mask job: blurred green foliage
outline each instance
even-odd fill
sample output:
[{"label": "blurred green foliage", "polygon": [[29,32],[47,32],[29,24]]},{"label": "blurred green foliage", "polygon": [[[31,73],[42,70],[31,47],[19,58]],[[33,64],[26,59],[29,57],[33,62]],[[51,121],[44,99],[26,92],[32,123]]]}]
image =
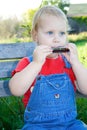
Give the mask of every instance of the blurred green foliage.
[{"label": "blurred green foliage", "polygon": [[86,23],[87,26],[87,16],[77,16],[75,17],[71,17],[74,19],[79,23],[81,24],[82,23]]}]

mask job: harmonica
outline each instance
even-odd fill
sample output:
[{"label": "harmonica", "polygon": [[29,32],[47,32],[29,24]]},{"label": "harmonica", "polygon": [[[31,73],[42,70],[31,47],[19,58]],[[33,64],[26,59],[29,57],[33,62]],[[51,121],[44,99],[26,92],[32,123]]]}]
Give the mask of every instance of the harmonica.
[{"label": "harmonica", "polygon": [[67,48],[63,48],[59,47],[57,48],[53,48],[53,53],[59,53],[67,52],[71,51]]}]

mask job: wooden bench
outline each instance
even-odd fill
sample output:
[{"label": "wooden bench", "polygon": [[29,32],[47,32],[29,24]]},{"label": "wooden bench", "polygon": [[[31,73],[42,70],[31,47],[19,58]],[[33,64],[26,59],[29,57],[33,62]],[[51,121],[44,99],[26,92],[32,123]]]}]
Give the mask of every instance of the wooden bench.
[{"label": "wooden bench", "polygon": [[[12,71],[16,66],[19,60],[23,57],[31,55],[36,45],[35,43],[31,42],[27,43],[12,43],[0,44],[0,97],[2,97],[11,96],[11,95],[8,85],[9,80],[11,77],[11,73]],[[80,94],[80,93],[77,92],[78,97],[85,97],[85,96]]]},{"label": "wooden bench", "polygon": [[12,71],[16,66],[19,60],[23,57],[31,55],[34,49],[36,44],[34,43],[30,42],[28,43],[12,43],[0,44],[0,97],[2,97],[11,96],[11,95],[8,85],[9,80],[11,77],[11,73]]}]

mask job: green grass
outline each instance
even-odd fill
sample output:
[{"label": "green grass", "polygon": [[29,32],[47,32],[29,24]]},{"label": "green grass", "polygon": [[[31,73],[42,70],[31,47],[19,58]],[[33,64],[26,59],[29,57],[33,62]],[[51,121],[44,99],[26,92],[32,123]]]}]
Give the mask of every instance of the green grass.
[{"label": "green grass", "polygon": [[78,49],[78,53],[80,61],[84,64],[85,67],[87,67],[87,40],[82,40],[84,41],[77,41],[76,44]]},{"label": "green grass", "polygon": [[77,43],[81,41],[87,41],[87,32],[83,32],[78,34],[74,34],[68,35],[68,37],[69,41],[73,42],[77,42]]},{"label": "green grass", "polygon": [[79,35],[73,34],[68,36],[69,41],[75,43],[77,47],[78,51],[79,59],[84,65],[86,68],[87,66],[87,32],[85,32],[78,34]]},{"label": "green grass", "polygon": [[22,103],[21,98],[12,96],[13,97],[0,98],[0,130],[14,130],[22,128],[23,124],[23,118],[24,108]]},{"label": "green grass", "polygon": [[87,124],[87,98],[77,98],[77,107],[78,117],[77,118],[82,120],[83,121]]}]

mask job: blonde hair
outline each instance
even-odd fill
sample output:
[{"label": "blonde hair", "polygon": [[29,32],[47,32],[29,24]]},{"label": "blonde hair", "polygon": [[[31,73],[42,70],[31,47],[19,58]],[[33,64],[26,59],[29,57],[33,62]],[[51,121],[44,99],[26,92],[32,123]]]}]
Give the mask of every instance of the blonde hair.
[{"label": "blonde hair", "polygon": [[65,14],[64,14],[62,10],[57,7],[53,6],[47,6],[49,5],[45,6],[44,6],[37,11],[34,16],[32,24],[32,34],[33,32],[33,31],[37,31],[39,24],[40,20],[45,14],[52,15],[59,17],[62,17],[66,22],[67,24],[67,19]]}]

